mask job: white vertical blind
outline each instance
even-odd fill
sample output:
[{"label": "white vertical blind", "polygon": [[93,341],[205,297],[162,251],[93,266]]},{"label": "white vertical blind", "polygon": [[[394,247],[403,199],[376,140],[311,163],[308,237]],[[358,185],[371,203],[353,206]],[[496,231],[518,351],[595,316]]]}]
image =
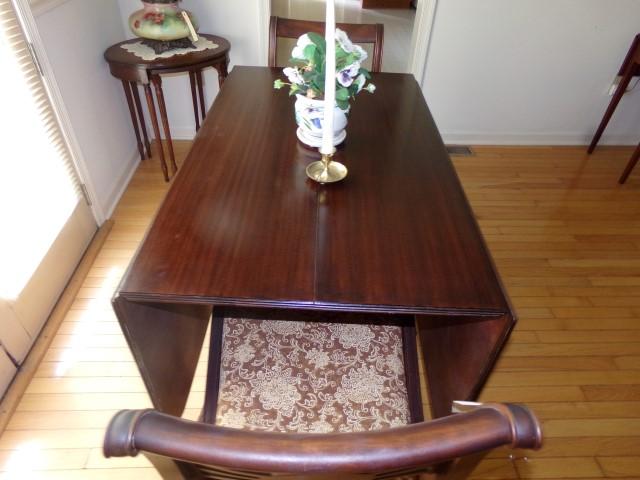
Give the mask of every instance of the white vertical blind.
[{"label": "white vertical blind", "polygon": [[16,8],[10,0],[0,0],[0,134],[2,138],[0,150],[0,223],[2,230],[0,237],[0,298],[12,299],[18,295],[37,267],[78,203],[81,194],[79,181],[70,152],[59,124],[45,85],[30,51],[30,45],[23,31]]}]

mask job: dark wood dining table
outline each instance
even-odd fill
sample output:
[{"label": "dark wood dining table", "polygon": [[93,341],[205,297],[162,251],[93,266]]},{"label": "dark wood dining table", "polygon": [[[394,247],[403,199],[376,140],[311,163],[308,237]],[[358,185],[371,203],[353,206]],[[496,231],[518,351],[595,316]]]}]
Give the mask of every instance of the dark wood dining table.
[{"label": "dark wood dining table", "polygon": [[476,399],[514,325],[515,317],[473,214],[415,77],[405,74],[383,73],[373,75],[376,94],[361,93],[351,107],[347,139],[335,156],[350,169],[347,179],[337,184],[321,185],[307,179],[304,168],[320,154],[301,145],[296,138],[293,101],[284,90],[273,90],[273,81],[282,76],[281,70],[262,67],[235,67],[226,81],[113,299],[114,308],[156,409],[179,416],[184,409],[211,314],[215,306],[411,314],[415,316],[433,417],[449,415],[452,401]]}]

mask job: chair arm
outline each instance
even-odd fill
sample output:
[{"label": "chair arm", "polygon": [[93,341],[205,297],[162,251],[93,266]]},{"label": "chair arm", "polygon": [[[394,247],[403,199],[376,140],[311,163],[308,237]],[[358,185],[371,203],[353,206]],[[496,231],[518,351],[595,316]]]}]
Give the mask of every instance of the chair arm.
[{"label": "chair arm", "polygon": [[432,421],[379,431],[329,434],[287,434],[238,430],[185,420],[152,410],[125,410],[116,414],[107,429],[104,445],[105,457],[133,456],[142,451],[193,463],[247,470],[290,473],[337,470],[342,473],[386,470],[430,465],[507,445],[517,448],[541,448],[541,431],[538,421],[528,409],[517,405],[487,404],[470,411]]}]

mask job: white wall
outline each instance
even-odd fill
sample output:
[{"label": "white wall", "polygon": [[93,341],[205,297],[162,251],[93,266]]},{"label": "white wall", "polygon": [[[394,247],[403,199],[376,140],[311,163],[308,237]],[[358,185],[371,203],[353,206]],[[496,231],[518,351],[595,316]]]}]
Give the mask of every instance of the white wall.
[{"label": "white wall", "polygon": [[36,16],[37,27],[46,49],[46,55],[53,69],[56,82],[59,88],[94,189],[95,199],[104,215],[109,215],[137,164],[139,157],[121,83],[110,75],[108,67],[102,56],[105,49],[112,44],[122,40],[124,36],[120,12],[117,3],[110,0],[68,0]]},{"label": "white wall", "polygon": [[[230,60],[230,69],[235,65],[258,65],[262,62],[259,49],[260,41],[260,21],[258,0],[231,1],[227,0],[188,0],[181,3],[182,8],[190,10],[197,16],[201,32],[215,34],[225,38],[231,43]],[[195,133],[195,124],[188,75],[184,74],[163,75],[163,87],[172,134],[174,138],[192,138]],[[118,0],[122,16],[121,22],[125,29],[125,38],[134,38],[128,26],[128,16],[142,7],[139,0]],[[206,88],[205,95],[208,109],[218,91],[217,71],[208,68],[203,76]]]},{"label": "white wall", "polygon": [[[633,38],[640,29],[640,0],[439,0],[424,82],[424,93],[445,140],[452,143],[581,144],[589,142],[610,99],[607,92]],[[635,144],[640,140],[640,87],[625,96],[604,137],[604,142]]]}]

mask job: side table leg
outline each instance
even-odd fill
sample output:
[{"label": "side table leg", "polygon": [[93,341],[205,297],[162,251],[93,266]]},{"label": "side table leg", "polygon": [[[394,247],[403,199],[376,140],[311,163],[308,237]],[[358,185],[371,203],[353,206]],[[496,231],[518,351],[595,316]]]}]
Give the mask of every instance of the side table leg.
[{"label": "side table leg", "polygon": [[152,93],[151,88],[149,84],[144,84],[144,88],[151,120],[152,125],[154,132],[155,137],[158,148],[160,158],[160,162],[164,177],[165,181],[169,182],[168,172],[163,149],[162,141],[161,137]]},{"label": "side table leg", "polygon": [[640,143],[634,152],[625,169],[619,180],[619,184],[624,184],[632,171],[640,159]]},{"label": "side table leg", "polygon": [[194,71],[189,71],[189,75],[191,91],[193,107],[194,111],[196,131],[198,131],[200,127],[197,98],[196,87],[196,80]]},{"label": "side table leg", "polygon": [[122,81],[128,106],[135,133],[138,150],[140,154],[141,160],[145,160],[145,152],[141,140],[140,133],[132,96],[129,83],[123,79]]},{"label": "side table leg", "polygon": [[132,89],[139,120],[140,122],[142,132],[147,153],[147,158],[151,158],[152,156],[150,144],[148,136],[146,124],[142,108],[137,82],[130,82],[131,88]]},{"label": "side table leg", "polygon": [[608,107],[596,132],[588,149],[589,154],[593,153],[602,135],[614,113],[630,82],[633,76],[634,67],[631,66],[621,80]]},{"label": "side table leg", "polygon": [[160,75],[154,75],[151,79],[154,85],[158,102],[165,135],[168,146],[172,170],[174,174],[177,172],[177,165],[175,159],[167,113],[163,92],[162,87],[162,81]]},{"label": "side table leg", "polygon": [[206,114],[203,83],[202,70],[196,70],[195,73],[197,81],[201,112],[202,116],[202,120],[204,121]]},{"label": "side table leg", "polygon": [[219,86],[221,89],[223,85],[225,80],[228,75],[228,64],[229,60],[227,56],[224,61],[218,64],[214,65],[214,68],[217,70],[218,74],[218,78]]}]

